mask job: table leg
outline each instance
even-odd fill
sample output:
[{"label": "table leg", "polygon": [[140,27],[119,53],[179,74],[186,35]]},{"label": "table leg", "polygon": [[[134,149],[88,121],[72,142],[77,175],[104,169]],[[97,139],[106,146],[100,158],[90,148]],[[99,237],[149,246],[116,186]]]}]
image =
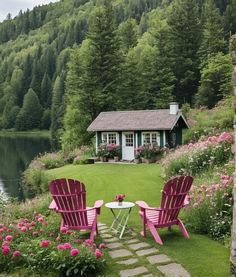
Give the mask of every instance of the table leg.
[{"label": "table leg", "polygon": [[121,239],[123,235],[125,230],[127,227],[127,225],[129,218],[131,210],[131,207],[128,212],[126,217],[125,222],[121,231],[119,238]]}]

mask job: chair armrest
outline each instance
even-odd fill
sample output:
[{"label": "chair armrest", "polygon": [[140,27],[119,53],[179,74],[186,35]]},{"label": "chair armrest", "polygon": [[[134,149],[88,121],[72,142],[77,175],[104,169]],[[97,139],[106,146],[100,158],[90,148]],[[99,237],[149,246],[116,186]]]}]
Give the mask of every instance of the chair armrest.
[{"label": "chair armrest", "polygon": [[97,214],[100,214],[100,211],[101,207],[104,203],[104,201],[102,200],[97,200],[94,205],[94,207],[97,211]]},{"label": "chair armrest", "polygon": [[58,210],[56,203],[53,199],[49,206],[49,209],[56,210]]},{"label": "chair armrest", "polygon": [[135,202],[141,209],[141,210],[145,209],[150,208],[146,202],[142,201],[137,201]]},{"label": "chair armrest", "polygon": [[189,200],[189,195],[186,195],[185,199],[184,200],[183,207],[184,207],[188,206],[190,201],[189,202],[190,198]]}]

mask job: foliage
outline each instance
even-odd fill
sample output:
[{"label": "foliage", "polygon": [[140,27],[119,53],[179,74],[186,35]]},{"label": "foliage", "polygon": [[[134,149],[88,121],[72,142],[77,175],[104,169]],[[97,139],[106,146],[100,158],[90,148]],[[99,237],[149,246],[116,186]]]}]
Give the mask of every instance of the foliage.
[{"label": "foliage", "polygon": [[62,152],[56,152],[52,153],[47,153],[39,157],[39,159],[45,167],[46,169],[50,169],[60,167],[64,165],[65,165],[64,157]]},{"label": "foliage", "polygon": [[119,145],[113,144],[108,144],[107,147],[107,149],[109,153],[109,155],[108,153],[109,157],[114,157],[112,158],[117,157],[121,157],[121,149]]},{"label": "foliage", "polygon": [[232,90],[232,66],[229,54],[228,56],[221,53],[217,53],[216,55],[211,55],[207,61],[206,65],[201,71],[201,76],[200,85],[197,97],[197,105],[199,106],[201,105],[210,108],[214,107],[218,101],[230,95]]},{"label": "foliage", "polygon": [[163,162],[164,170],[167,177],[169,177],[173,175],[184,174],[196,175],[203,171],[218,165],[224,164],[230,160],[232,156],[231,147],[232,147],[233,139],[232,134],[225,132],[217,136],[208,137],[203,140],[195,143],[191,143],[182,146],[178,149],[168,155]]},{"label": "foliage", "polygon": [[108,157],[109,155],[108,147],[106,143],[102,143],[98,146],[98,150],[97,153],[98,157]]},{"label": "foliage", "polygon": [[233,180],[231,176],[226,175],[222,175],[218,183],[213,183],[209,185],[202,184],[202,185],[197,187],[193,187],[190,194],[190,206],[186,209],[185,214],[185,219],[187,226],[197,233],[206,234],[216,240],[224,241],[226,239],[230,236],[232,220],[232,207],[233,201],[232,196]]},{"label": "foliage", "polygon": [[153,145],[149,144],[145,144],[145,145],[139,147],[135,149],[136,154],[136,158],[142,157],[146,159],[154,159],[158,156],[156,155],[160,155],[162,152],[160,147],[154,144]]},{"label": "foliage", "polygon": [[[184,136],[184,143],[192,142],[199,140],[203,136],[215,135],[216,134],[222,132],[226,130],[232,130],[233,124],[234,112],[232,108],[232,97],[228,97],[225,99],[220,101],[213,109],[209,110],[205,108],[195,109],[190,109],[187,113],[188,122],[190,123],[191,128],[185,131]],[[182,107],[182,112],[185,112],[185,108]]]},{"label": "foliage", "polygon": [[106,261],[102,258],[103,254],[96,244],[88,240],[83,240],[77,239],[77,233],[66,229],[61,234],[54,228],[59,228],[58,223],[51,219],[49,223],[46,217],[39,213],[34,213],[33,216],[17,219],[16,221],[6,225],[2,224],[0,225],[1,235],[0,241],[2,247],[0,263],[0,267],[1,273],[8,273],[17,268],[23,268],[27,269],[31,272],[41,274],[46,272],[58,274],[58,276],[95,276],[103,270]]}]

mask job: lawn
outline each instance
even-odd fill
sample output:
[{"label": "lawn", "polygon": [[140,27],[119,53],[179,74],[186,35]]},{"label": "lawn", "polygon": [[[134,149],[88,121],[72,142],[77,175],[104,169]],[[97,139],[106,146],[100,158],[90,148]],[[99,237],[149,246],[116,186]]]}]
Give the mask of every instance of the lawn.
[{"label": "lawn", "polygon": [[[151,206],[155,206],[159,205],[161,197],[161,191],[164,181],[161,177],[161,166],[157,164],[146,165],[144,164],[139,165],[115,164],[97,164],[93,165],[70,165],[48,171],[48,174],[53,178],[58,178],[63,177],[79,179],[85,183],[87,192],[87,204],[92,205],[95,200],[102,199],[106,202],[112,201],[117,193],[125,193],[127,201],[145,200]],[[161,252],[165,253],[171,256],[175,261],[180,263],[190,272],[193,277],[220,277],[229,276],[229,249],[205,236],[190,233],[190,240],[185,239],[178,230],[174,228],[172,232],[165,230],[161,230],[160,234],[164,242],[164,246],[158,246]],[[132,213],[128,224],[138,232],[141,228],[141,221],[138,215],[138,209],[136,206]],[[112,215],[108,208],[103,207],[99,221],[110,224],[112,220]],[[147,242],[154,244],[154,241],[148,232]]]}]

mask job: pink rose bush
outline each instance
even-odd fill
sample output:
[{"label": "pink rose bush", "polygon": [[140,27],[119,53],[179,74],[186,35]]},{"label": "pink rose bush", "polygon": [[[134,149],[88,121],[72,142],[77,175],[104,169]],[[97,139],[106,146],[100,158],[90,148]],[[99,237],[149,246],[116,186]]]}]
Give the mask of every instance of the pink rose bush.
[{"label": "pink rose bush", "polygon": [[233,184],[233,180],[232,176],[226,175],[219,175],[219,181],[214,183],[208,184],[203,184],[200,186],[192,186],[189,197],[190,201],[190,205],[186,208],[185,215],[185,219],[186,225],[194,231],[198,233],[206,234],[213,238],[213,239],[223,241],[227,239],[230,235],[232,220],[232,211],[233,201],[232,194]]},{"label": "pink rose bush", "polygon": [[166,178],[174,175],[185,174],[195,175],[203,171],[225,163],[229,161],[232,157],[232,153],[231,149],[233,141],[233,137],[231,133],[224,132],[217,136],[210,136],[196,142],[187,144],[180,147],[168,155],[163,161],[163,165],[165,172]]},{"label": "pink rose bush", "polygon": [[1,249],[0,254],[0,273],[5,273],[15,269],[16,268],[34,268],[34,271],[41,275],[45,272],[51,272],[55,275],[66,276],[75,276],[77,272],[83,272],[84,275],[94,276],[103,270],[105,263],[105,259],[103,259],[103,251],[106,246],[101,243],[96,245],[95,241],[78,239],[78,232],[73,231],[66,228],[60,231],[58,226],[59,222],[48,223],[47,218],[39,213],[34,213],[33,218],[28,218],[20,219],[7,225],[0,223],[0,245]]}]

